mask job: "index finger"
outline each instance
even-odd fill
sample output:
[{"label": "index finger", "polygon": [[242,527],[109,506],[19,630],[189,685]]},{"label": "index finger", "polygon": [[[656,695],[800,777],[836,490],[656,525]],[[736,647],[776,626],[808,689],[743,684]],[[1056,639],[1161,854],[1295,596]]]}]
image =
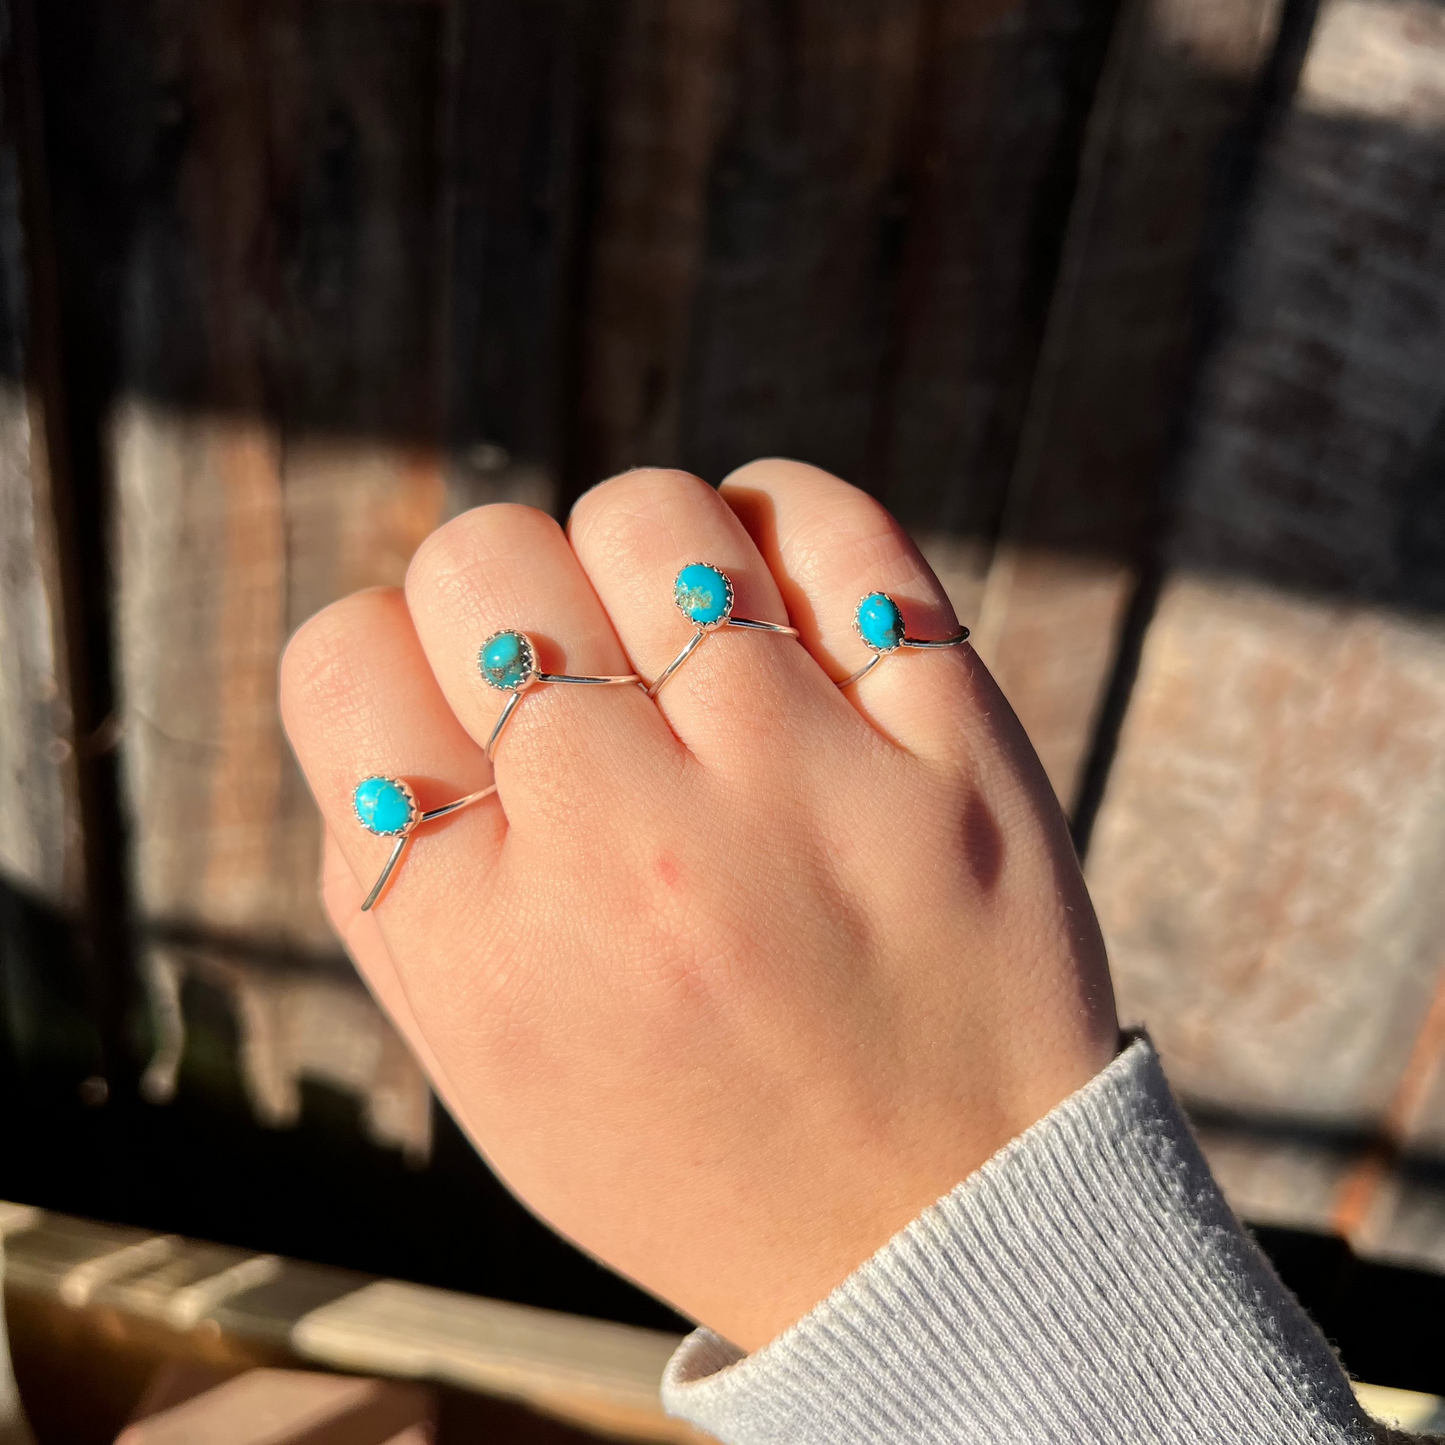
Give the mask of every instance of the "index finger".
[{"label": "index finger", "polygon": [[[421,811],[434,809],[491,784],[491,764],[449,707],[430,668],[399,589],[380,589],[353,595],[319,613],[300,628],[286,649],[281,666],[280,700],[283,722],[311,790],[359,885],[370,892],[395,844],[395,836],[380,836],[363,826],[356,809],[357,784],[371,777],[397,778],[410,785]],[[395,955],[397,939],[432,932],[439,917],[456,926],[477,892],[476,880],[494,870],[506,832],[505,818],[495,797],[416,829],[397,870],[376,906],[378,921]]]}]

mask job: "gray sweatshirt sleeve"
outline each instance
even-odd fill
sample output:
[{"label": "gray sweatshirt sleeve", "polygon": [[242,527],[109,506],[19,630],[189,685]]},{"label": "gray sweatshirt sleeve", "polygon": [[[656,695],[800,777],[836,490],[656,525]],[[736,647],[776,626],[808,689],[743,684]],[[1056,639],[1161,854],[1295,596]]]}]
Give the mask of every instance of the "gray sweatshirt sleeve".
[{"label": "gray sweatshirt sleeve", "polygon": [[1328,1445],[1377,1439],[1328,1345],[1234,1218],[1215,1183],[1147,1041],[1138,1039],[1101,1073],[891,1240],[804,1319],[749,1357],[706,1329],[690,1335],[671,1360],[662,1388],[666,1407],[730,1445],[958,1445],[976,1442],[1100,1442]]}]

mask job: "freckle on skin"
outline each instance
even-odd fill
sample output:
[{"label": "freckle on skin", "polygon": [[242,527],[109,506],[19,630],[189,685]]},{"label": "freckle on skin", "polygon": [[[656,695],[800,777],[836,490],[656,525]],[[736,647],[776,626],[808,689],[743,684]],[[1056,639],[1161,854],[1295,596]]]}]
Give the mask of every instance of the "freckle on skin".
[{"label": "freckle on skin", "polygon": [[667,851],[658,856],[656,871],[663,884],[669,887],[676,887],[681,879],[682,870],[676,859]]}]

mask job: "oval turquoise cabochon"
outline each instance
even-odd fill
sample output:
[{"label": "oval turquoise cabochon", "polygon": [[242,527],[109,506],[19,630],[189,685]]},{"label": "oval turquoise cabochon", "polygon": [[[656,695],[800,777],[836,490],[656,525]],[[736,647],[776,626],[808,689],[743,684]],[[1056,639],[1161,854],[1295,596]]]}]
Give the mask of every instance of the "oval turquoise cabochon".
[{"label": "oval turquoise cabochon", "polygon": [[900,644],[905,633],[900,611],[893,599],[883,592],[869,594],[860,601],[857,611],[857,625],[864,642],[875,651],[890,651]]},{"label": "oval turquoise cabochon", "polygon": [[533,661],[530,643],[522,634],[511,631],[499,633],[484,644],[479,659],[479,664],[483,677],[491,686],[505,690],[514,690],[522,686],[531,674]]},{"label": "oval turquoise cabochon", "polygon": [[412,821],[415,805],[406,790],[394,779],[377,776],[364,779],[355,789],[353,802],[356,813],[363,826],[376,835],[400,834]]},{"label": "oval turquoise cabochon", "polygon": [[699,626],[709,626],[725,619],[731,611],[730,586],[720,569],[703,564],[692,564],[680,570],[675,583],[675,600],[678,607],[690,621]]}]

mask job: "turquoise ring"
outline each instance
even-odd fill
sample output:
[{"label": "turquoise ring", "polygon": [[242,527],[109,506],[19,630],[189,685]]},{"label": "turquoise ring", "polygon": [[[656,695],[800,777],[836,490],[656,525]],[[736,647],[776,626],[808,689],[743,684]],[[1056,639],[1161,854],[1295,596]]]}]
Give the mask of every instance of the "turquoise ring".
[{"label": "turquoise ring", "polygon": [[422,811],[410,786],[402,779],[381,775],[372,775],[362,780],[355,788],[352,799],[354,812],[361,826],[374,835],[397,839],[392,852],[379,878],[361,906],[361,911],[369,911],[379,898],[398,864],[412,834],[420,825],[453,813],[496,792],[495,784],[435,809]]},{"label": "turquoise ring", "polygon": [[549,673],[537,670],[535,648],[526,634],[515,630],[504,630],[492,634],[482,642],[478,657],[478,666],[483,679],[490,686],[510,694],[486,744],[486,755],[491,758],[506,725],[527,690],[537,684],[564,684],[586,686],[615,686],[641,683],[641,678],[636,674],[613,676],[587,676]]},{"label": "turquoise ring", "polygon": [[970,635],[968,628],[962,626],[957,634],[938,640],[917,639],[906,636],[901,612],[895,600],[888,593],[877,591],[865,595],[856,607],[853,624],[854,630],[873,654],[866,664],[836,685],[843,689],[856,682],[874,668],[884,657],[901,648],[936,649],[956,647],[967,641]]},{"label": "turquoise ring", "polygon": [[797,638],[798,630],[789,626],[733,616],[734,592],[731,580],[718,568],[701,562],[685,565],[678,573],[674,583],[674,603],[695,630],[694,634],[674,659],[647,689],[648,696],[653,697],[701,643],[708,633],[724,627],[731,627],[782,634]]}]

